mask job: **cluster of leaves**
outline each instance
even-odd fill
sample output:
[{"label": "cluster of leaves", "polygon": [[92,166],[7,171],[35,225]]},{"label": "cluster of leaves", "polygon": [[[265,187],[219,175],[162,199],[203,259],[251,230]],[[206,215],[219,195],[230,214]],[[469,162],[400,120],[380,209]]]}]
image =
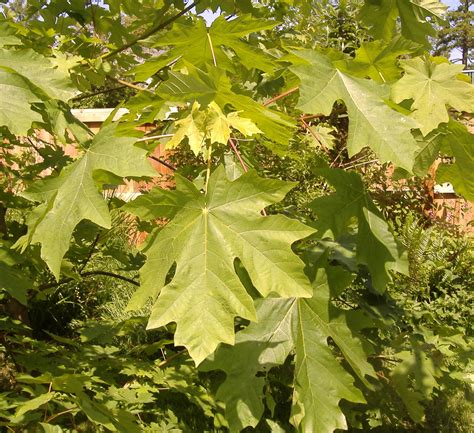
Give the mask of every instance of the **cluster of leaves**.
[{"label": "cluster of leaves", "polygon": [[[178,0],[104,1],[28,0],[24,16],[13,16],[5,7],[0,22],[0,136],[2,160],[0,287],[4,312],[24,320],[33,305],[72,284],[80,290],[89,278],[99,275],[137,287],[127,301],[122,321],[86,323],[69,336],[47,332],[46,326],[33,326],[34,339],[28,329],[8,318],[2,321],[1,339],[6,366],[0,422],[9,428],[78,431],[293,431],[327,433],[340,429],[369,429],[402,419],[422,424],[426,403],[445,386],[457,386],[466,380],[469,335],[425,321],[413,321],[393,299],[407,284],[396,273],[413,277],[403,248],[356,171],[348,170],[371,158],[394,166],[398,177],[424,176],[440,152],[453,158],[438,169],[437,181],[450,181],[460,195],[473,199],[472,137],[455,112],[474,112],[474,91],[457,66],[427,53],[434,22],[441,19],[446,7],[437,2],[398,0],[334,5],[327,22],[340,17],[339,36],[285,37],[301,16],[308,18],[315,7],[311,1],[200,0],[192,3]],[[95,135],[69,111],[74,99],[92,96],[111,80],[134,91],[119,104],[128,111],[117,121],[113,113]],[[161,142],[172,152],[185,154],[169,188],[155,187],[128,204],[103,192],[129,178],[147,182],[158,176],[147,157],[174,167],[150,154]],[[139,254],[107,242],[107,234],[131,224],[148,234]],[[133,338],[119,348],[113,342],[144,328],[151,333],[133,348]],[[273,164],[279,157],[294,174],[278,173]],[[208,11],[221,13],[209,26],[201,14]],[[66,157],[63,146],[74,144],[77,157]],[[100,266],[103,257],[113,257],[115,269]],[[454,290],[446,267],[446,281],[440,290]],[[155,126],[149,134],[137,129],[146,123]]]}]

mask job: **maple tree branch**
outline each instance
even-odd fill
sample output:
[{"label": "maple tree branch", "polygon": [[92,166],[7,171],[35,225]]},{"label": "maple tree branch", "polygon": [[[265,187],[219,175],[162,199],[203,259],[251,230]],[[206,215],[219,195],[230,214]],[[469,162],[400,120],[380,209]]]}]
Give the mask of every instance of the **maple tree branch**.
[{"label": "maple tree branch", "polygon": [[[127,282],[136,286],[140,286],[139,282],[133,279],[117,274],[113,272],[97,270],[98,271],[93,271],[83,272],[78,275],[83,277],[92,276],[98,275],[107,276],[121,280]],[[67,278],[56,282],[40,285],[37,290],[45,290],[51,288],[58,287],[62,285],[73,281],[73,278]]]},{"label": "maple tree branch", "polygon": [[111,77],[113,80],[125,86],[135,90],[139,91],[148,90],[146,89],[141,87],[118,78],[115,78]]},{"label": "maple tree branch", "polygon": [[170,362],[186,353],[188,349],[184,349],[174,354],[164,360],[158,364],[158,368],[162,368],[169,364]]},{"label": "maple tree branch", "polygon": [[111,92],[123,89],[128,86],[124,85],[122,85],[113,88],[105,89],[96,92],[80,95],[71,99],[71,101],[78,101],[92,97],[102,94]]},{"label": "maple tree branch", "polygon": [[176,167],[169,163],[165,161],[160,158],[156,157],[152,155],[149,155],[149,158],[159,163],[172,170],[172,171],[176,171],[177,169]]},{"label": "maple tree branch", "polygon": [[238,159],[245,173],[246,172],[248,171],[248,168],[243,160],[239,151],[233,139],[234,138],[229,138],[229,140],[228,140],[231,147]]},{"label": "maple tree branch", "polygon": [[165,21],[154,26],[129,42],[120,47],[105,54],[100,58],[105,59],[112,57],[121,52],[129,48],[134,45],[140,41],[145,39],[157,32],[167,27],[167,26],[175,21],[192,9],[200,2],[197,0],[172,17]]},{"label": "maple tree branch", "polygon": [[84,261],[84,262],[81,267],[79,273],[81,273],[86,267],[92,257],[93,253],[94,255],[95,248],[100,238],[101,231],[99,231],[96,236],[91,245],[88,255]]},{"label": "maple tree branch", "polygon": [[299,90],[299,88],[298,86],[290,89],[270,99],[262,104],[265,106],[271,105],[273,103]]},{"label": "maple tree branch", "polygon": [[84,272],[79,275],[84,276],[93,276],[97,275],[108,276],[127,282],[136,286],[140,286],[139,282],[133,279],[112,272],[106,271],[97,270],[97,271]]},{"label": "maple tree branch", "polygon": [[320,144],[323,149],[323,150],[327,152],[328,150],[327,148],[315,133],[310,127],[310,126],[301,116],[300,120],[305,130],[311,134],[316,141]]}]

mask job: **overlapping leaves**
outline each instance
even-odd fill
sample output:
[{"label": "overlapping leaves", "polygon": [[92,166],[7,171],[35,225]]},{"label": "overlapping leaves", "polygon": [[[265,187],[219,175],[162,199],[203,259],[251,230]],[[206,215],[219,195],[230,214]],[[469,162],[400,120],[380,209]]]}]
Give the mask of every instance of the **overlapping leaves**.
[{"label": "overlapping leaves", "polygon": [[[379,292],[383,292],[387,283],[390,279],[389,270],[391,269],[407,273],[406,264],[402,252],[382,215],[372,201],[363,184],[362,179],[357,173],[336,169],[319,169],[315,172],[323,177],[335,188],[336,192],[328,196],[318,198],[311,203],[311,208],[317,217],[317,226],[319,230],[319,234],[322,238],[329,235],[337,239],[342,235],[356,230],[356,256],[359,263],[368,266],[374,288]],[[357,229],[353,225],[355,218],[357,222]]]},{"label": "overlapping leaves", "polygon": [[373,150],[381,161],[389,161],[411,172],[416,148],[416,143],[409,129],[418,127],[416,122],[388,107],[385,101],[388,97],[388,89],[371,81],[353,77],[342,72],[334,67],[330,59],[324,55],[313,51],[302,51],[295,53],[306,62],[290,68],[301,80],[299,101],[297,107],[305,113],[329,115],[336,100],[343,100],[347,108],[349,116],[349,134],[347,146],[349,155],[354,155],[367,146]]},{"label": "overlapping leaves", "polygon": [[[203,364],[203,369],[221,369],[226,372],[226,380],[217,391],[217,397],[226,403],[226,414],[232,432],[238,431],[247,426],[255,426],[262,415],[264,407],[262,402],[264,378],[256,373],[283,363],[291,350],[295,350],[295,367],[292,423],[299,427],[298,431],[330,433],[338,428],[347,428],[345,417],[339,406],[341,399],[356,402],[365,402],[363,395],[354,384],[354,378],[340,365],[328,343],[328,338],[332,339],[354,371],[363,382],[367,383],[367,376],[375,376],[375,372],[366,359],[366,349],[359,336],[351,330],[348,322],[360,314],[354,311],[342,311],[331,305],[328,272],[333,286],[343,286],[349,282],[346,271],[337,268],[325,270],[321,267],[315,276],[313,297],[309,299],[267,299],[259,301],[257,309],[257,321],[238,333],[234,347],[224,346],[218,349],[213,359]],[[365,320],[358,316],[358,321]]]},{"label": "overlapping leaves", "polygon": [[[310,296],[312,291],[308,280],[303,271],[303,263],[291,250],[291,246],[295,241],[311,234],[313,230],[299,222],[280,215],[262,216],[259,212],[266,206],[279,201],[294,185],[282,181],[259,178],[255,173],[250,172],[231,182],[227,180],[224,169],[221,165],[210,177],[207,193],[203,194],[190,182],[178,177],[179,181],[177,194],[186,194],[188,199],[170,222],[159,231],[146,249],[147,261],[141,272],[142,285],[131,307],[136,307],[148,297],[159,295],[153,306],[147,328],[156,328],[176,321],[175,344],[187,347],[195,362],[199,363],[215,350],[219,342],[234,344],[234,317],[239,316],[251,320],[256,320],[254,302],[237,275],[234,260],[239,259],[247,271],[254,285],[263,296],[276,294],[286,298],[297,296]],[[166,277],[174,263],[176,268],[170,282],[165,285]],[[168,202],[170,193],[166,192],[163,199]]]}]

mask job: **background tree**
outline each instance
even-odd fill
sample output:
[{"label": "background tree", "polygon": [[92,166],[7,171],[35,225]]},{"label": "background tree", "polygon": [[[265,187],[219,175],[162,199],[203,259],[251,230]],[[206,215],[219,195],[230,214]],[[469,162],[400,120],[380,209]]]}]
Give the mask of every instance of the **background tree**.
[{"label": "background tree", "polygon": [[455,63],[459,61],[469,70],[472,66],[473,61],[474,39],[474,11],[472,10],[473,0],[460,0],[460,4],[456,10],[448,11],[446,15],[446,24],[440,28],[435,44],[434,54],[448,57],[454,51],[457,55],[457,51],[461,53],[461,58],[454,59]]}]

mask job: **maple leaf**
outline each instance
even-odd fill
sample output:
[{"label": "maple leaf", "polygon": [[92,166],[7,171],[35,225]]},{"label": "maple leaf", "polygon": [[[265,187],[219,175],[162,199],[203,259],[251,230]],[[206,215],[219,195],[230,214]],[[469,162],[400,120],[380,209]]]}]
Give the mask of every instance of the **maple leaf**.
[{"label": "maple leaf", "polygon": [[69,243],[73,230],[80,221],[87,219],[105,228],[110,228],[111,224],[110,216],[106,202],[101,195],[94,179],[94,174],[101,170],[112,173],[120,177],[133,176],[154,176],[155,172],[146,159],[146,151],[133,146],[137,138],[116,135],[117,124],[111,124],[102,128],[92,141],[82,157],[61,171],[59,176],[45,179],[34,184],[22,194],[27,200],[44,202],[34,210],[29,219],[28,226],[28,233],[17,242],[16,246],[25,248],[28,243],[41,243],[41,256],[57,279],[59,278],[61,263],[63,257],[69,248]]},{"label": "maple leaf", "polygon": [[383,292],[387,283],[390,279],[389,270],[394,269],[406,273],[405,264],[402,253],[381,213],[372,201],[365,188],[361,176],[354,172],[349,172],[339,169],[319,169],[314,172],[324,177],[336,190],[334,194],[316,199],[309,205],[318,218],[317,226],[322,237],[329,231],[336,238],[349,231],[355,216],[358,224],[356,243],[357,250],[356,255],[358,262],[367,265],[372,277],[372,283],[377,291]]},{"label": "maple leaf", "polygon": [[399,20],[401,24],[401,33],[405,38],[429,47],[428,36],[435,36],[436,32],[433,26],[433,21],[442,22],[448,6],[436,0],[366,0],[364,5],[361,10],[361,18],[370,28],[372,34],[378,39],[391,40],[398,32],[397,24]]},{"label": "maple leaf", "polygon": [[[362,392],[354,385],[354,378],[343,368],[330,349],[327,341],[330,337],[341,351],[347,361],[362,381],[367,384],[367,376],[375,377],[375,372],[366,359],[366,343],[362,343],[361,338],[349,328],[348,320],[364,320],[357,311],[340,311],[330,303],[330,284],[337,285],[347,280],[345,271],[340,268],[318,268],[313,282],[313,298],[267,299],[257,301],[257,321],[237,334],[235,347],[223,346],[199,368],[206,370],[220,369],[226,373],[226,379],[217,392],[216,398],[224,402],[226,406],[226,417],[232,432],[239,431],[248,426],[255,426],[263,413],[263,394],[264,378],[256,374],[283,363],[291,350],[295,349],[295,390],[293,398],[292,421],[303,432],[332,432],[337,428],[347,428],[344,415],[339,407],[340,399],[356,402],[365,402]],[[331,284],[328,279],[331,274]]]},{"label": "maple leaf", "polygon": [[185,137],[187,137],[190,148],[197,155],[204,150],[206,140],[210,139],[210,144],[216,143],[227,144],[231,133],[231,127],[236,129],[246,136],[250,136],[261,132],[250,119],[240,117],[238,112],[231,112],[226,116],[215,102],[211,102],[205,110],[201,110],[199,102],[194,102],[191,112],[188,116],[175,122],[177,129],[175,134],[167,143],[168,148],[176,147]]},{"label": "maple leaf", "polygon": [[290,68],[301,80],[299,101],[297,107],[305,113],[329,115],[336,100],[343,100],[347,108],[349,116],[349,133],[347,146],[349,155],[353,156],[368,145],[383,162],[390,161],[408,171],[412,169],[416,147],[416,143],[409,129],[418,127],[416,122],[388,107],[384,100],[388,98],[388,90],[384,87],[368,80],[353,77],[342,72],[334,67],[330,59],[324,55],[313,51],[306,50],[295,52],[297,56],[305,60],[306,64],[299,64]]},{"label": "maple leaf", "polygon": [[221,71],[212,68],[208,71],[195,67],[187,62],[183,62],[188,73],[171,71],[168,79],[160,85],[157,91],[161,97],[167,100],[186,102],[197,101],[202,104],[208,104],[214,101],[220,109],[230,106],[243,117],[248,118],[263,132],[262,139],[269,139],[287,146],[292,136],[295,125],[294,119],[283,113],[268,108],[246,95],[241,93],[233,87],[228,77]]},{"label": "maple leaf", "polygon": [[[364,78],[369,77],[378,82],[382,83],[394,81],[400,78],[402,70],[398,64],[398,57],[405,54],[411,53],[419,49],[419,45],[398,36],[388,43],[381,40],[362,43],[360,47],[356,50],[354,59],[350,61],[346,61],[346,68],[352,74]],[[338,65],[340,62],[334,62]]]},{"label": "maple leaf", "polygon": [[146,42],[155,47],[172,46],[171,51],[167,55],[170,59],[177,58],[182,58],[199,67],[207,63],[232,71],[234,70],[232,61],[226,53],[223,47],[231,48],[239,59],[241,63],[249,69],[257,68],[267,72],[272,72],[276,66],[273,61],[260,50],[240,39],[249,34],[275,27],[278,23],[274,21],[253,18],[251,15],[242,15],[230,21],[226,20],[222,14],[207,29],[205,20],[201,18],[191,23],[175,23],[172,29],[163,35],[151,36]]},{"label": "maple leaf", "polygon": [[28,49],[18,50],[9,50],[0,48],[0,92],[2,96],[0,100],[0,124],[8,127],[13,134],[25,135],[33,122],[42,122],[42,116],[31,109],[31,104],[54,99],[66,100],[74,95],[74,90],[66,74],[54,68],[50,60]]},{"label": "maple leaf", "polygon": [[[247,173],[232,182],[228,181],[223,167],[219,166],[210,177],[207,194],[201,194],[193,184],[181,178],[178,187],[185,185],[187,195],[193,191],[191,200],[187,201],[171,221],[157,233],[146,249],[147,260],[141,271],[142,286],[136,299],[159,296],[153,306],[148,325],[149,330],[174,321],[177,325],[174,344],[186,346],[197,365],[210,354],[222,342],[234,344],[234,317],[238,316],[255,321],[254,303],[235,271],[234,262],[238,258],[249,274],[254,285],[264,297],[272,293],[285,297],[294,296],[311,296],[311,286],[303,272],[303,263],[291,250],[292,243],[311,234],[313,230],[299,222],[280,215],[262,217],[259,212],[266,206],[281,200],[294,185],[283,181],[262,179],[252,172]],[[173,264],[177,265],[172,281],[165,285],[165,279]]]},{"label": "maple leaf", "polygon": [[474,112],[474,87],[468,83],[455,78],[463,69],[463,65],[451,65],[446,59],[436,58],[432,61],[428,58],[415,58],[401,61],[401,65],[405,72],[404,76],[392,86],[392,99],[396,102],[401,102],[408,99],[414,99],[411,107],[413,111],[412,117],[419,123],[421,132],[426,135],[442,123],[450,121],[446,105],[461,111]]}]

